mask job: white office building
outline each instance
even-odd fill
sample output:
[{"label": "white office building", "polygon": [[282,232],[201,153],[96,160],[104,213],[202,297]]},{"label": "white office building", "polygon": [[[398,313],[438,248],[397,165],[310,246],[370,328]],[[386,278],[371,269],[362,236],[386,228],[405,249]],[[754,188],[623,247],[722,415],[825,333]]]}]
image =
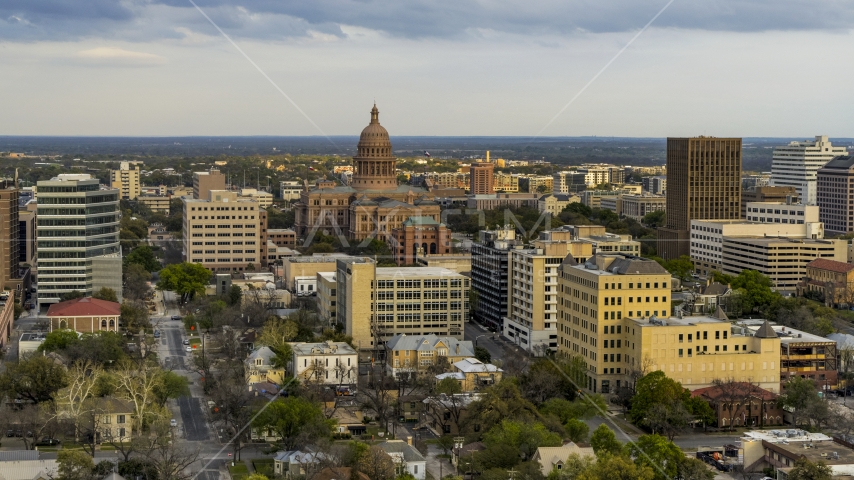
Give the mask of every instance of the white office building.
[{"label": "white office building", "polygon": [[754,222],[782,224],[802,224],[815,222],[819,222],[819,207],[815,205],[796,204],[780,202],[747,202],[745,205],[745,220]]},{"label": "white office building", "polygon": [[771,186],[791,186],[797,188],[800,199],[807,205],[816,205],[816,172],[834,157],[847,154],[846,147],[833,147],[827,136],[816,136],[814,141],[792,142],[785,146],[776,147],[773,152]]}]

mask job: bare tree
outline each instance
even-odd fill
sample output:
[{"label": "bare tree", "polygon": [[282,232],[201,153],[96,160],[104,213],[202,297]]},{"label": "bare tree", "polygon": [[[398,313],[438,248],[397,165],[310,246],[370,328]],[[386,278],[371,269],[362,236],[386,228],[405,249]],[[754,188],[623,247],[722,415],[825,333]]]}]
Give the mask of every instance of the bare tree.
[{"label": "bare tree", "polygon": [[159,369],[148,365],[138,365],[128,361],[124,361],[119,364],[116,376],[119,396],[129,401],[134,407],[134,415],[132,423],[133,430],[140,432],[148,419],[156,400],[155,388],[159,386],[162,380]]},{"label": "bare tree", "polygon": [[386,452],[376,445],[372,445],[359,461],[358,470],[366,474],[371,480],[392,480],[395,476],[395,465],[392,459]]},{"label": "bare tree", "polygon": [[171,439],[171,431],[166,423],[160,420],[152,425],[151,433],[140,446],[140,453],[151,465],[157,473],[159,480],[190,480],[198,474],[187,469],[198,460],[199,452],[180,447]]},{"label": "bare tree", "polygon": [[365,378],[360,385],[359,392],[365,400],[363,404],[366,409],[373,411],[380,425],[386,426],[394,410],[394,396],[396,393],[396,386],[392,380],[382,373],[374,378],[369,379]]},{"label": "bare tree", "polygon": [[212,414],[212,418],[215,423],[225,429],[231,437],[233,458],[240,460],[240,455],[244,444],[250,441],[250,429],[243,427],[251,422],[255,410],[252,406],[256,398],[246,387],[244,379],[230,379],[218,382],[217,388],[212,393],[212,398],[216,405]]},{"label": "bare tree", "polygon": [[71,365],[68,370],[69,386],[57,392],[56,403],[61,416],[72,423],[75,441],[79,441],[83,422],[89,422],[91,415],[89,411],[93,403],[87,401],[94,396],[97,382],[103,373],[103,369],[89,360],[80,360]]},{"label": "bare tree", "polygon": [[[739,415],[739,406],[742,410],[742,414],[751,412],[751,407],[754,400],[758,400],[761,405],[762,399],[761,390],[757,385],[749,381],[737,381],[732,377],[723,379],[719,378],[712,381],[712,385],[716,387],[718,393],[715,399],[716,403],[724,405],[718,409],[726,414],[727,426],[730,430],[734,429],[734,421]],[[746,417],[744,423],[748,423]]]}]

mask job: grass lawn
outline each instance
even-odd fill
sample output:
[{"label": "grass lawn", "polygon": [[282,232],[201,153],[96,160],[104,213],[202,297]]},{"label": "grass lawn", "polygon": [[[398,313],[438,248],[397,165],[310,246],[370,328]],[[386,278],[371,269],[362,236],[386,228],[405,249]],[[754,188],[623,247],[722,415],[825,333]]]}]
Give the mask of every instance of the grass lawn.
[{"label": "grass lawn", "polygon": [[251,461],[257,473],[263,474],[269,477],[273,477],[274,463],[273,459],[256,459]]},{"label": "grass lawn", "polygon": [[189,341],[190,345],[201,345],[201,339],[197,337],[192,337],[194,338],[190,338]]},{"label": "grass lawn", "polygon": [[235,462],[235,466],[228,466],[228,469],[231,476],[232,480],[240,480],[244,479],[249,476],[248,468],[246,464],[242,462]]}]

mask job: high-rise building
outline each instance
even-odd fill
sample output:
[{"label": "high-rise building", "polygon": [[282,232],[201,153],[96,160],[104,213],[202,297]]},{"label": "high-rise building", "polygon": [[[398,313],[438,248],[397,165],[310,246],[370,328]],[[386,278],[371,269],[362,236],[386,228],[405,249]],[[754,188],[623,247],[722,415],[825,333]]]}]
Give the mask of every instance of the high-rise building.
[{"label": "high-rise building", "polygon": [[262,246],[266,246],[266,214],[258,203],[252,199],[240,198],[236,192],[221,190],[210,190],[206,200],[183,198],[183,236],[185,261],[200,264],[215,272],[245,271],[250,264],[256,269],[266,264],[266,259],[262,260]]},{"label": "high-rise building", "polygon": [[16,290],[21,283],[19,263],[20,263],[19,206],[19,190],[16,185],[16,179],[0,179],[0,239],[3,239],[0,243],[0,290]]},{"label": "high-rise building", "polygon": [[479,232],[479,241],[471,244],[471,267],[472,289],[476,294],[476,301],[472,308],[474,318],[482,324],[496,331],[501,331],[503,327],[503,318],[507,316],[508,280],[508,274],[509,252],[516,244],[515,228],[509,225],[495,230],[484,230]]},{"label": "high-rise building", "polygon": [[337,281],[336,298],[337,321],[344,325],[346,334],[352,336],[354,345],[361,350],[370,350],[381,346],[396,334],[449,336],[463,340],[463,323],[468,314],[470,282],[469,278],[447,269],[434,267],[401,268],[395,267],[377,267],[373,259],[362,257],[338,258],[335,277]]},{"label": "high-rise building", "polygon": [[816,172],[816,202],[819,208],[819,220],[824,222],[826,231],[836,233],[845,233],[854,231],[854,201],[850,200],[850,195],[854,194],[854,156],[839,156],[828,162]]},{"label": "high-rise building", "polygon": [[36,221],[38,241],[37,254],[39,294],[38,298],[40,305],[58,303],[60,295],[76,290],[88,294],[94,293],[95,286],[108,283],[100,277],[118,271],[119,281],[110,285],[121,298],[121,251],[119,242],[120,216],[119,202],[120,194],[118,189],[100,189],[99,181],[86,174],[62,174],[50,180],[38,182],[38,204]]},{"label": "high-rise building", "polygon": [[797,203],[800,201],[797,188],[789,186],[759,186],[748,189],[742,189],[741,218],[745,218],[747,211],[747,203],[762,202],[772,202]]},{"label": "high-rise building", "polygon": [[776,147],[773,152],[771,186],[790,186],[796,188],[801,201],[809,205],[816,205],[816,172],[834,157],[848,154],[846,147],[834,147],[826,135],[821,136],[815,136],[815,140],[800,142],[794,141],[785,146]]},{"label": "high-rise building", "polygon": [[667,176],[648,176],[646,177],[642,177],[642,185],[643,191],[653,194],[658,195],[662,195],[666,193],[666,186]]},{"label": "high-rise building", "polygon": [[494,180],[493,176],[494,168],[494,164],[483,162],[472,162],[470,169],[470,192],[475,195],[484,194],[490,194],[495,193],[494,186]]},{"label": "high-rise building", "polygon": [[206,172],[193,172],[193,199],[208,199],[210,190],[226,190],[226,179],[224,174],[223,174],[217,169],[213,168]]},{"label": "high-rise building", "polygon": [[667,166],[668,178],[665,226],[658,229],[657,254],[666,261],[690,254],[690,221],[696,219],[739,219],[741,212],[741,185],[742,147],[740,138],[718,138],[701,136],[692,138],[667,138]]},{"label": "high-rise building", "polygon": [[586,175],[577,171],[564,171],[553,174],[553,192],[562,194],[583,192],[587,188]]},{"label": "high-rise building", "polygon": [[140,166],[136,164],[132,166],[129,162],[121,162],[119,170],[111,170],[111,187],[119,190],[122,199],[127,200],[134,200],[141,194],[140,171]]}]

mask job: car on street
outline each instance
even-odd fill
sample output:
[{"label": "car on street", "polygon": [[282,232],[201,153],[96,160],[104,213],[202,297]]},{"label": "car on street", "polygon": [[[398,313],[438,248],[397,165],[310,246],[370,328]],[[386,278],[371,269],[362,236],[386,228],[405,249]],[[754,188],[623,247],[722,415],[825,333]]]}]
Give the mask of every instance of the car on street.
[{"label": "car on street", "polygon": [[160,338],[161,335],[159,330],[155,330],[154,333],[154,338]]},{"label": "car on street", "polygon": [[44,437],[39,441],[35,443],[35,446],[49,446],[58,445],[61,443],[60,440],[52,438]]},{"label": "car on street", "polygon": [[173,427],[177,427],[177,420],[175,419],[171,419],[170,422],[170,426]]},{"label": "car on street", "polygon": [[194,349],[190,346],[186,346],[185,349],[188,352],[192,352],[193,350]]},{"label": "car on street", "polygon": [[182,317],[178,315],[172,315],[171,318],[171,320],[175,321],[183,319],[182,318]]},{"label": "car on street", "polygon": [[184,339],[183,341],[183,345],[190,345],[190,343],[188,339]]}]

